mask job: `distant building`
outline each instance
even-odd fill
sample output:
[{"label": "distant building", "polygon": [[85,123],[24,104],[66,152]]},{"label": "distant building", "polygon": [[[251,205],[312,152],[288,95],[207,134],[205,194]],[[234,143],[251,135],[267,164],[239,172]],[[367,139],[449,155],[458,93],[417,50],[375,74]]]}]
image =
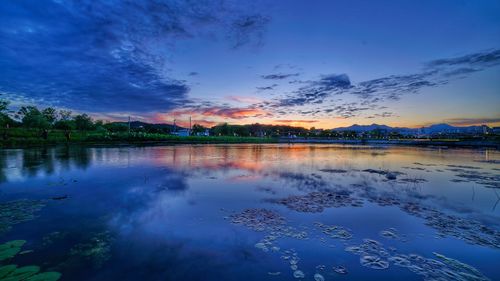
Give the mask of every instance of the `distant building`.
[{"label": "distant building", "polygon": [[209,129],[206,129],[202,132],[197,132],[196,135],[199,136],[210,136],[210,134]]},{"label": "distant building", "polygon": [[180,129],[175,132],[172,132],[173,135],[175,135],[183,137],[190,136],[190,130],[188,129]]}]

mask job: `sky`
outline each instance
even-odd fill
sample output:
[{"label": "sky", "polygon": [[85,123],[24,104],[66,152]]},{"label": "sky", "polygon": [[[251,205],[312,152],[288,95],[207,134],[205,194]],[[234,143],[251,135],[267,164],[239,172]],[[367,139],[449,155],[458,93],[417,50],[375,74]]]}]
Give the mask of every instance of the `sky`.
[{"label": "sky", "polygon": [[417,127],[443,122],[460,126],[483,124],[500,126],[500,0],[385,1],[379,0],[320,0],[314,1],[298,0],[254,1],[194,0],[178,1],[170,0],[116,1],[80,0],[76,1],[52,0],[4,0],[0,6],[0,98],[9,100],[14,108],[23,105],[49,106],[89,114],[95,118],[113,121],[131,119],[149,122],[187,124],[190,117],[194,123],[210,126],[223,122],[234,124],[263,123],[322,128],[333,128],[358,124],[385,124],[393,126]]}]

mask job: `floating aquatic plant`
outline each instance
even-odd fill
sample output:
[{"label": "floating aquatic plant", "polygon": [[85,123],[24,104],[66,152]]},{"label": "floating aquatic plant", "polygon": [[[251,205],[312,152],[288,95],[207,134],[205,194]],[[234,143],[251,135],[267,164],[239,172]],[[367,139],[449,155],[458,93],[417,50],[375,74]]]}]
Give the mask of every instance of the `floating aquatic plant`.
[{"label": "floating aquatic plant", "polygon": [[382,244],[377,241],[369,239],[364,239],[362,244],[358,246],[351,246],[346,248],[345,250],[352,253],[360,256],[360,264],[366,267],[374,269],[387,269],[389,266],[387,259],[390,255],[388,251],[383,248]]},{"label": "floating aquatic plant", "polygon": [[25,240],[13,240],[0,245],[0,261],[1,261],[12,258],[20,252],[21,248],[26,242]]},{"label": "floating aquatic plant", "polygon": [[[0,267],[0,281],[55,281],[60,279],[61,274],[57,272],[40,272],[40,267],[34,265],[19,267],[13,263],[8,265],[4,265]],[[0,261],[12,258],[20,252],[21,247],[25,244],[26,240],[13,240],[0,245]]]},{"label": "floating aquatic plant", "polygon": [[414,201],[409,202],[395,197],[392,195],[387,195],[371,194],[367,193],[368,201],[375,203],[381,206],[398,206],[403,211],[411,215],[424,219],[426,225],[437,230],[439,236],[451,236],[464,241],[470,244],[483,246],[500,249],[500,232],[477,221],[448,214]]},{"label": "floating aquatic plant", "polygon": [[448,165],[448,167],[453,167],[446,170],[456,172],[455,176],[459,179],[451,179],[456,182],[459,180],[465,182],[473,182],[477,184],[492,188],[500,188],[500,174],[494,174],[484,171],[479,171],[480,168],[476,167],[468,166],[452,165]]},{"label": "floating aquatic plant", "polygon": [[32,220],[36,218],[35,213],[41,210],[45,206],[44,201],[40,200],[34,200],[23,199],[2,203],[0,203],[0,234],[9,231],[13,225]]},{"label": "floating aquatic plant", "polygon": [[341,226],[331,225],[327,225],[319,222],[315,222],[314,224],[317,228],[321,229],[323,233],[332,238],[337,239],[348,240],[352,238],[352,233],[348,229]]},{"label": "floating aquatic plant", "polygon": [[326,279],[323,277],[324,276],[318,273],[317,272],[314,276],[314,280],[317,281],[323,281]]},{"label": "floating aquatic plant", "polygon": [[399,254],[391,255],[383,246],[380,242],[374,240],[366,239],[361,245],[347,247],[346,251],[359,255],[361,265],[374,269],[384,269],[388,268],[390,263],[396,266],[403,267],[415,273],[424,277],[424,280],[444,280],[467,281],[487,281],[490,280],[479,271],[471,266],[454,259],[450,258],[438,253],[433,253],[438,259],[426,258],[416,254]]},{"label": "floating aquatic plant", "polygon": [[390,239],[398,239],[399,237],[399,236],[396,229],[392,228],[385,230],[383,230],[379,233],[382,237]]},{"label": "floating aquatic plant", "polygon": [[346,267],[342,266],[335,266],[332,268],[335,273],[344,275],[348,273],[348,271]]},{"label": "floating aquatic plant", "polygon": [[66,236],[66,233],[57,231],[53,231],[55,232],[52,232],[42,238],[42,242],[43,246],[48,246],[55,242],[54,241],[62,239]]},{"label": "floating aquatic plant", "polygon": [[441,236],[452,236],[465,241],[471,244],[486,246],[494,248],[500,248],[500,232],[486,226],[477,221],[463,218],[446,214],[437,210],[420,205],[416,203],[411,203],[409,202],[401,205],[401,209],[406,212],[426,220],[425,224],[436,229]]},{"label": "floating aquatic plant", "polygon": [[301,279],[305,277],[305,274],[300,270],[295,270],[293,273],[294,278]]},{"label": "floating aquatic plant", "polygon": [[37,266],[31,266],[17,267],[17,265],[8,265],[0,267],[0,280],[3,281],[55,281],[60,279],[61,274],[57,272],[39,272],[40,268]]},{"label": "floating aquatic plant", "polygon": [[264,209],[247,209],[242,212],[237,214],[232,214],[230,217],[232,223],[237,224],[241,224],[256,231],[262,231],[271,229],[277,226],[286,224],[285,220],[282,216],[275,212],[270,210]]},{"label": "floating aquatic plant", "polygon": [[280,199],[270,199],[266,201],[273,203],[281,204],[293,210],[300,212],[309,212],[313,213],[322,212],[326,208],[334,208],[350,206],[355,207],[362,207],[362,201],[358,199],[353,197],[347,192],[339,192],[320,191],[316,192],[312,192],[305,195],[300,195],[290,196],[286,198]]},{"label": "floating aquatic plant", "polygon": [[93,237],[87,242],[78,244],[71,248],[70,253],[73,256],[78,256],[90,260],[98,267],[99,267],[103,264],[111,257],[110,253],[111,249],[111,244],[112,238],[109,232],[105,231],[97,234]]},{"label": "floating aquatic plant", "polygon": [[389,265],[388,261],[383,259],[379,256],[366,255],[362,255],[360,258],[360,262],[363,266],[378,270],[382,269],[386,269],[390,266]]},{"label": "floating aquatic plant", "polygon": [[400,178],[402,179],[398,179],[398,183],[410,183],[417,184],[427,182],[427,180],[423,178]]},{"label": "floating aquatic plant", "polygon": [[327,173],[345,173],[349,172],[347,170],[339,169],[320,169],[319,171]]},{"label": "floating aquatic plant", "polygon": [[374,174],[378,174],[384,176],[389,180],[395,180],[400,175],[404,175],[404,173],[396,171],[374,170],[376,169],[366,169],[361,171]]}]

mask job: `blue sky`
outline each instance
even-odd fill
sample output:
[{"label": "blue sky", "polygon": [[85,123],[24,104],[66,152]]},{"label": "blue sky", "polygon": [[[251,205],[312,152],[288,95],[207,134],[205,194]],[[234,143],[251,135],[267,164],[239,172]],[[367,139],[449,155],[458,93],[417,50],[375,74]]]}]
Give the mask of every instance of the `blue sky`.
[{"label": "blue sky", "polygon": [[275,123],[328,128],[356,124],[381,123],[400,126],[419,126],[431,123],[446,122],[459,125],[478,124],[500,125],[500,1],[252,1],[67,1],[33,1],[5,0],[0,7],[0,94],[17,106],[23,104],[58,107],[91,114],[96,118],[119,120],[131,115],[135,119],[157,122],[187,121],[190,115],[195,122],[210,125],[220,122],[239,123]]}]

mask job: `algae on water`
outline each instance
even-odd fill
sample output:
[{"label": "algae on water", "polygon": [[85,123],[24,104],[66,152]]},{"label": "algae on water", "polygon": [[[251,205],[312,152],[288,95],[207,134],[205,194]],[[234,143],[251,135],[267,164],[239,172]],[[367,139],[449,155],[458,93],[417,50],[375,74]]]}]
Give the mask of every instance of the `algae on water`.
[{"label": "algae on water", "polygon": [[10,230],[13,225],[24,222],[32,220],[36,218],[35,213],[41,210],[45,205],[42,200],[37,200],[22,199],[18,200],[2,203],[0,203],[0,234],[4,233]]},{"label": "algae on water", "polygon": [[82,243],[75,245],[70,251],[71,256],[77,256],[85,258],[91,260],[95,265],[99,267],[111,257],[110,253],[111,247],[111,242],[112,238],[109,232],[105,231],[97,234],[93,237],[86,243]]}]

